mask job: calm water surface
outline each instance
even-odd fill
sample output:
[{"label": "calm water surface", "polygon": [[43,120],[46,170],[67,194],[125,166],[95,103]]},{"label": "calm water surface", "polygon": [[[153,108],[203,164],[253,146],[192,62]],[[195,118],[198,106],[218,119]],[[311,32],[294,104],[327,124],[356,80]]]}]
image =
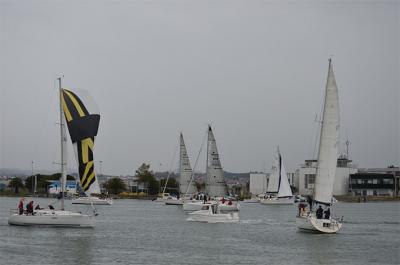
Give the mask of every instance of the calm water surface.
[{"label": "calm water surface", "polygon": [[[335,207],[336,215],[344,215],[345,223],[340,233],[333,235],[312,234],[299,232],[295,224],[296,206],[268,206],[256,204],[241,204],[240,222],[228,224],[211,224],[191,222],[186,221],[187,215],[177,206],[165,206],[157,202],[132,200],[117,200],[113,206],[100,206],[95,229],[20,227],[8,226],[7,221],[10,209],[17,206],[18,198],[0,198],[0,264],[38,264],[42,265],[49,264],[400,264],[400,202],[370,203],[338,203]],[[71,206],[68,201],[67,209],[87,211],[87,206]],[[47,205],[51,200],[38,199],[42,206]]]}]

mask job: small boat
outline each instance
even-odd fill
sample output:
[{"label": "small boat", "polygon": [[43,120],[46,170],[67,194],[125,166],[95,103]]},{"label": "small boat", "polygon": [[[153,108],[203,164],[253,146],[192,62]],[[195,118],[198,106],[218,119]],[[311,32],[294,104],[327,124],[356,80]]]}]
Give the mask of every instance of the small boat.
[{"label": "small boat", "polygon": [[28,214],[12,212],[8,220],[9,225],[30,226],[42,226],[69,227],[94,227],[94,218],[97,214],[94,210],[92,215],[88,215],[77,212],[66,211],[64,205],[64,195],[66,180],[67,157],[66,146],[67,142],[66,125],[68,126],[70,136],[76,153],[79,158],[79,174],[85,190],[89,190],[92,185],[96,180],[94,171],[93,152],[94,139],[97,134],[100,119],[100,115],[94,112],[89,112],[90,109],[83,105],[84,100],[71,91],[62,88],[61,83],[61,78],[58,78],[59,83],[60,103],[60,120],[61,164],[61,176],[60,180],[61,184],[61,210],[34,210]]},{"label": "small boat", "polygon": [[166,206],[167,205],[181,205],[183,204],[183,200],[180,198],[178,198],[174,196],[171,196],[167,197],[164,201]]},{"label": "small boat", "polygon": [[220,212],[219,205],[216,203],[205,203],[207,204],[203,204],[200,210],[189,213],[190,217],[186,220],[189,221],[203,222],[212,223],[223,223],[238,222],[239,220],[239,216],[238,212],[222,213]]},{"label": "small boat", "polygon": [[266,205],[278,205],[293,204],[294,200],[293,196],[285,168],[283,164],[282,158],[278,146],[276,156],[269,179],[267,190],[267,195],[259,201],[260,203]]},{"label": "small boat", "polygon": [[246,203],[260,203],[260,201],[263,197],[264,199],[264,195],[260,195],[256,196],[254,198],[254,196],[249,199],[244,199],[243,202]]},{"label": "small boat", "polygon": [[164,203],[165,201],[170,195],[169,193],[163,193],[162,196],[159,196],[156,198],[152,200],[156,202],[160,202]]},{"label": "small boat", "polygon": [[113,200],[110,198],[101,198],[93,196],[90,196],[86,197],[79,197],[72,200],[72,204],[76,204],[91,205],[111,205],[113,204]]},{"label": "small boat", "polygon": [[[335,79],[331,59],[329,59],[328,77],[325,92],[325,99],[322,117],[318,154],[318,159],[312,203],[308,212],[300,210],[296,218],[296,224],[300,230],[324,233],[336,233],[342,228],[342,220],[333,218],[329,208],[334,200],[333,195],[333,187],[337,164],[339,140],[339,129],[340,125],[339,110],[338,90]],[[313,206],[319,208],[314,212]]]}]

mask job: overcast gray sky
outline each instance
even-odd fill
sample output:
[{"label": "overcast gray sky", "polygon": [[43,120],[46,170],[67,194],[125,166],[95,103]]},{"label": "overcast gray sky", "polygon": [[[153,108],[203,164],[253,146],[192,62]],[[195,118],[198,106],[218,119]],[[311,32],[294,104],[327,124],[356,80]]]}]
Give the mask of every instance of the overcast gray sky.
[{"label": "overcast gray sky", "polygon": [[[1,67],[0,92],[0,168],[30,168],[31,161],[35,160],[35,168],[56,170],[58,166],[51,164],[59,159],[59,131],[57,126],[58,102],[55,80],[61,73],[65,75],[63,82],[68,89],[83,88],[88,90],[99,106],[102,116],[95,148],[95,158],[103,161],[103,174],[130,174],[143,162],[150,162],[155,170],[167,170],[181,130],[184,135],[192,165],[199,149],[208,123],[212,123],[224,170],[240,172],[270,168],[275,146],[279,145],[289,171],[293,171],[306,159],[312,158],[317,130],[315,115],[320,113],[327,74],[328,57],[332,55],[339,92],[341,112],[341,151],[348,136],[350,143],[350,156],[360,167],[384,167],[390,164],[399,164],[400,134],[400,14],[400,1],[283,1],[231,0],[77,1],[22,1],[0,0],[1,31],[0,62]],[[77,168],[70,145],[69,167]],[[204,171],[204,152],[198,169]]]}]

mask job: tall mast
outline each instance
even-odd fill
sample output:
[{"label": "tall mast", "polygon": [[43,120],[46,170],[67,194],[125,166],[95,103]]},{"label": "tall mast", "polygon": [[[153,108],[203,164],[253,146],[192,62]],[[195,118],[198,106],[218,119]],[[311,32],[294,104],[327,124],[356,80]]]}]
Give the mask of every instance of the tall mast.
[{"label": "tall mast", "polygon": [[211,130],[211,126],[209,125],[208,124],[207,137],[207,150],[206,155],[207,153],[206,160],[206,174],[205,191],[207,195],[208,191],[207,187],[209,184],[209,178],[208,174],[209,168],[209,146],[210,142],[209,141],[210,139],[209,135],[210,137],[209,131]]},{"label": "tall mast", "polygon": [[67,163],[66,144],[67,139],[66,134],[66,130],[64,120],[63,101],[62,88],[61,81],[61,77],[58,78],[59,83],[60,103],[60,130],[61,158],[61,180],[60,178],[61,184],[61,210],[63,211],[65,210],[64,205],[64,195],[66,176],[66,167]]}]

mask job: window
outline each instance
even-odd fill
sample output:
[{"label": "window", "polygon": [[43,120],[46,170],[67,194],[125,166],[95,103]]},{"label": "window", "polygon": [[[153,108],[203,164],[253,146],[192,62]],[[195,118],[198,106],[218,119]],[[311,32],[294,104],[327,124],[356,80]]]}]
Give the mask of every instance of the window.
[{"label": "window", "polygon": [[373,195],[376,196],[377,196],[377,190],[373,190]]},{"label": "window", "polygon": [[377,179],[373,179],[373,184],[378,184],[378,180]]},{"label": "window", "polygon": [[308,189],[306,188],[311,188],[311,184],[310,186],[311,183],[312,185],[315,184],[315,174],[305,174],[305,188]]},{"label": "window", "polygon": [[393,179],[383,179],[383,184],[393,184]]},{"label": "window", "polygon": [[373,180],[372,179],[368,179],[367,182],[367,184],[373,184]]}]

